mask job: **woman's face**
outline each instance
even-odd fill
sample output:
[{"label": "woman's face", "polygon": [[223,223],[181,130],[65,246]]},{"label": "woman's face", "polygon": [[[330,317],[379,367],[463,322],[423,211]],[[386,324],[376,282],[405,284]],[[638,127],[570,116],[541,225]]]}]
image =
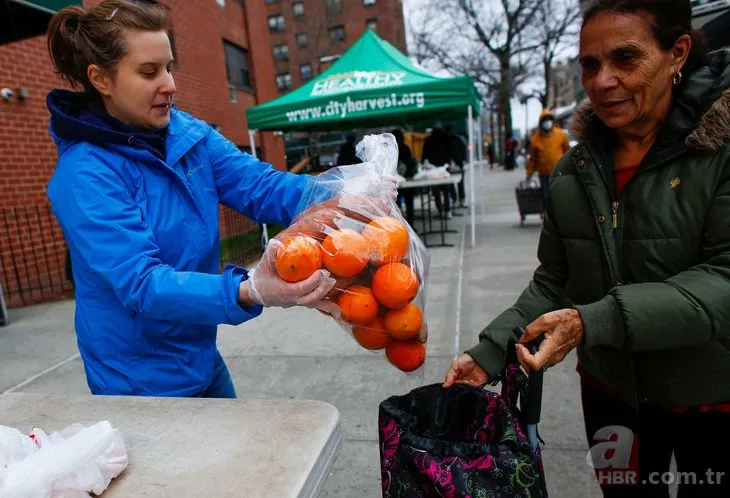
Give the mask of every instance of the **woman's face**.
[{"label": "woman's face", "polygon": [[691,43],[688,36],[681,37],[673,49],[663,50],[653,35],[650,24],[651,16],[645,13],[619,13],[603,12],[590,19],[583,28],[580,38],[579,60],[582,68],[582,82],[588,96],[599,118],[610,128],[632,132],[650,127],[663,117],[660,113],[668,108],[671,98],[673,76],[682,66],[688,54]]},{"label": "woman's face", "polygon": [[90,65],[90,79],[102,95],[107,111],[115,117],[125,123],[143,130],[160,130],[169,124],[171,106],[176,88],[171,72],[174,63],[168,36],[163,30],[158,32],[129,30],[124,32],[127,53],[120,61],[114,74],[110,76],[97,70],[96,79],[92,77]]}]

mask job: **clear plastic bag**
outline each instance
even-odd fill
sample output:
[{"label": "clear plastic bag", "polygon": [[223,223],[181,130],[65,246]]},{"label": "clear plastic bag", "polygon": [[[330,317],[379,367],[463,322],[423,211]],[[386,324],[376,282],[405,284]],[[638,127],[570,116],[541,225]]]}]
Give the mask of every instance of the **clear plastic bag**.
[{"label": "clear plastic bag", "polygon": [[59,432],[48,434],[37,427],[27,436],[12,428],[0,426],[0,498],[89,498],[89,492],[99,496],[107,489],[112,479],[118,477],[128,466],[127,452],[121,433],[113,428],[107,420],[88,427],[75,424]]},{"label": "clear plastic bag", "polygon": [[333,317],[361,347],[382,355],[399,370],[411,374],[420,374],[425,361],[428,332],[425,309],[430,257],[424,244],[403,217],[392,196],[383,186],[383,178],[397,175],[398,147],[393,134],[367,135],[357,146],[357,154],[364,163],[337,167],[319,175],[303,197],[300,213],[291,226],[272,239],[266,249],[274,262],[279,277],[290,282],[301,281],[322,267],[336,279],[336,285],[317,309]]}]

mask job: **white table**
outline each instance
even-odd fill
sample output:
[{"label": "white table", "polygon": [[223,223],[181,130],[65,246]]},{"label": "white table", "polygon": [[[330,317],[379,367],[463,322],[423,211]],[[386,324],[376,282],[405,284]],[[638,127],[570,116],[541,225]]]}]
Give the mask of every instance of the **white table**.
[{"label": "white table", "polygon": [[460,174],[451,174],[449,177],[437,179],[431,179],[409,180],[402,181],[397,184],[398,189],[423,188],[428,187],[443,186],[452,184],[456,185],[461,181],[462,175]]},{"label": "white table", "polygon": [[128,467],[110,486],[102,498],[137,497],[224,497],[291,498],[318,496],[341,447],[342,434],[338,411],[334,406],[319,401],[120,397],[83,395],[67,396],[21,393],[0,395],[0,424],[16,428],[27,434],[35,425],[49,433],[77,422],[87,426],[106,419],[123,434],[130,460]]},{"label": "white table", "polygon": [[[422,236],[424,243],[427,247],[451,247],[454,245],[445,242],[445,233],[457,233],[457,231],[448,229],[448,220],[442,216],[440,217],[439,230],[433,231],[431,209],[430,210],[431,194],[430,188],[449,185],[458,185],[462,178],[462,174],[452,174],[448,178],[432,179],[408,180],[402,181],[397,184],[398,190],[415,189],[421,189],[421,205],[423,213],[423,231],[418,235]],[[431,234],[441,234],[441,244],[429,244],[426,237]],[[426,195],[426,201],[424,201],[424,190]],[[425,227],[428,221],[428,229]]]}]

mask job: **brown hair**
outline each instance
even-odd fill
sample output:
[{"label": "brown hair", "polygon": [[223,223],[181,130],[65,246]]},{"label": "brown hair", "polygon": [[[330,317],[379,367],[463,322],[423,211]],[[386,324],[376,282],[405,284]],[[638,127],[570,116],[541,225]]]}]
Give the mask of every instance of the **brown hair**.
[{"label": "brown hair", "polygon": [[96,90],[88,79],[87,70],[89,65],[95,64],[109,73],[113,73],[126,52],[123,34],[123,30],[166,31],[170,29],[170,12],[165,6],[158,4],[136,4],[123,0],[104,0],[86,10],[76,6],[64,8],[54,15],[49,24],[48,31],[48,50],[55,72],[74,87],[80,84],[88,94],[96,95]]},{"label": "brown hair", "polygon": [[603,12],[628,13],[646,12],[654,18],[651,26],[654,37],[663,50],[670,50],[681,36],[686,34],[691,37],[692,45],[690,53],[683,69],[684,72],[688,73],[700,66],[705,62],[708,53],[708,49],[704,32],[693,30],[691,25],[692,9],[690,0],[594,0],[586,10],[584,16],[582,30],[590,19]]}]

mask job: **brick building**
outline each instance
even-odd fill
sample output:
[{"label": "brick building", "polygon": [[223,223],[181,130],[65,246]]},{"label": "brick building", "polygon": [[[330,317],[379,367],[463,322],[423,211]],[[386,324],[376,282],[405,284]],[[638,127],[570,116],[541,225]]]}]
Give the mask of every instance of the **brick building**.
[{"label": "brick building", "polygon": [[[275,62],[275,79],[271,82],[280,96],[300,86],[324,71],[360,37],[366,29],[373,29],[379,36],[392,44],[402,52],[407,53],[402,0],[262,0],[266,3],[268,28],[271,39],[271,54]],[[317,157],[310,166],[317,170],[320,166],[330,165],[345,138],[343,133],[324,134],[312,141],[309,134],[290,132],[286,134],[287,167],[291,167],[306,157]]]},{"label": "brick building", "polygon": [[[11,88],[16,95],[8,101],[0,99],[0,281],[9,306],[17,306],[45,300],[68,292],[71,287],[66,278],[65,266],[66,250],[60,230],[48,208],[45,190],[57,159],[56,149],[48,133],[48,113],[45,103],[46,93],[63,84],[54,73],[47,54],[45,36],[38,36],[0,46],[0,88]],[[224,135],[244,150],[250,151],[245,108],[276,98],[275,73],[267,24],[268,6],[261,0],[162,0],[172,11],[174,52],[179,65],[175,73],[177,91],[175,102],[178,107],[218,127]],[[281,169],[285,168],[283,140],[271,133],[258,134],[256,147],[262,157]],[[222,209],[221,234],[223,239],[249,231],[256,226],[241,216]]]},{"label": "brick building", "polygon": [[548,94],[548,107],[552,109],[564,107],[571,105],[575,100],[573,69],[571,62],[566,62],[561,64],[557,64],[551,67],[551,82]]},{"label": "brick building", "polygon": [[275,85],[281,94],[301,85],[324,70],[337,56],[343,53],[369,28],[377,32],[380,37],[388,41],[405,53],[406,45],[402,0],[265,0],[267,11],[267,19],[276,71]]}]

